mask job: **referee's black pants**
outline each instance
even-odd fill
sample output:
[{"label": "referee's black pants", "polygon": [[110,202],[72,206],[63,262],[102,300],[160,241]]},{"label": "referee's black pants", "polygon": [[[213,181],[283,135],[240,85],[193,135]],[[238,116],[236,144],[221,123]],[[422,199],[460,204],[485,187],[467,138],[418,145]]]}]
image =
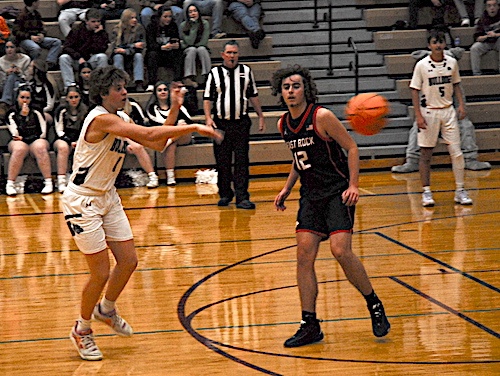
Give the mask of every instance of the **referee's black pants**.
[{"label": "referee's black pants", "polygon": [[[236,195],[236,203],[249,199],[250,196],[248,191],[249,181],[249,140],[251,121],[248,116],[239,120],[230,121],[226,120],[216,122],[217,127],[226,132],[224,139],[220,145],[214,144],[214,152],[218,174],[218,181],[219,197],[226,198],[232,199]],[[233,153],[234,155],[234,171],[232,167]],[[234,185],[234,193],[231,184],[232,181]]]}]

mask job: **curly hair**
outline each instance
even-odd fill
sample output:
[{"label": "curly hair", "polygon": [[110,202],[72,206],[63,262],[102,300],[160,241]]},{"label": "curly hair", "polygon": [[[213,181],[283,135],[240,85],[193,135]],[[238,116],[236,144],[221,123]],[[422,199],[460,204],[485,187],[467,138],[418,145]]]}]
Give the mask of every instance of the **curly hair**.
[{"label": "curly hair", "polygon": [[295,65],[280,69],[274,73],[271,79],[272,93],[273,96],[280,96],[279,100],[282,105],[287,106],[281,94],[281,88],[283,80],[291,76],[295,75],[299,75],[303,78],[304,88],[304,93],[307,103],[316,103],[318,99],[318,91],[315,83],[308,69],[303,67],[299,65]]},{"label": "curly hair", "polygon": [[114,85],[122,81],[126,85],[130,78],[128,74],[124,71],[114,66],[107,66],[105,67],[101,67],[93,70],[90,76],[90,83],[89,98],[91,102],[101,106],[103,101],[101,96],[109,94],[109,89]]}]

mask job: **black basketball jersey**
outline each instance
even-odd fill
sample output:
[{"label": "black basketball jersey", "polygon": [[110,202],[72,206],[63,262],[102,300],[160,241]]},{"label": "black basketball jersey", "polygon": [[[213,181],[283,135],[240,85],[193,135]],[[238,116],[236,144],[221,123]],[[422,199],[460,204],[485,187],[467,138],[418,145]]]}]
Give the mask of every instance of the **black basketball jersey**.
[{"label": "black basketball jersey", "polygon": [[312,199],[318,199],[330,196],[346,189],[348,185],[349,174],[347,158],[343,150],[335,140],[322,138],[316,131],[316,113],[322,106],[309,104],[303,114],[296,119],[292,119],[289,111],[281,117],[281,130],[282,136],[293,155],[294,167],[300,176],[301,185],[300,192],[302,196]]}]

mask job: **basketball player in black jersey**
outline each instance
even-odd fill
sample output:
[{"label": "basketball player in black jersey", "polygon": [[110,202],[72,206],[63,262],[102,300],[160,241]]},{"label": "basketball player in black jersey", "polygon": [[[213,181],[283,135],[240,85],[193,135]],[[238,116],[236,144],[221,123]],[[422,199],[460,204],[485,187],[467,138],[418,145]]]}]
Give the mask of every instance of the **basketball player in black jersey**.
[{"label": "basketball player in black jersey", "polygon": [[299,177],[301,182],[299,207],[296,230],[297,248],[297,276],[302,312],[302,319],[300,328],[295,335],[285,341],[284,347],[297,347],[320,341],[324,338],[316,315],[316,301],[318,293],[317,281],[314,266],[320,242],[329,239],[331,252],[340,264],[348,279],[365,297],[372,320],[372,329],[375,336],[382,337],[388,334],[390,327],[382,303],[375,293],[365,270],[357,256],[352,252],[351,243],[354,220],[355,205],[358,201],[359,153],[357,145],[339,120],[331,111],[316,104],[317,100],[317,89],[308,70],[297,65],[276,71],[272,78],[273,95],[281,95],[280,101],[288,107],[288,112],[284,114],[278,122],[278,127],[293,156],[293,165],[284,187],[276,197],[274,203],[277,211],[286,210],[285,201]]}]

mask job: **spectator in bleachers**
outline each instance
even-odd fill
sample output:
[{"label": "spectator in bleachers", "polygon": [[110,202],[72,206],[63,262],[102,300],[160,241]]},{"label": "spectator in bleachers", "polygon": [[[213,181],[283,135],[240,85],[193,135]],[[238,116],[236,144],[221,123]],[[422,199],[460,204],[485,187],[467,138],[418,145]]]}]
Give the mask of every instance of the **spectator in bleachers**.
[{"label": "spectator in bleachers", "polygon": [[266,34],[260,25],[260,21],[262,14],[261,0],[229,0],[229,4],[228,9],[233,19],[240,23],[246,31],[250,39],[252,47],[256,49],[259,47],[260,42],[264,39]]},{"label": "spectator in bleachers", "polygon": [[15,21],[13,31],[19,46],[26,51],[32,60],[37,59],[40,55],[43,48],[49,50],[46,59],[49,71],[57,68],[57,64],[61,49],[62,43],[58,38],[48,37],[44,25],[41,14],[37,10],[40,4],[40,0],[24,0],[25,7],[21,12],[19,16]]},{"label": "spectator in bleachers", "polygon": [[445,6],[446,0],[409,0],[409,9],[408,7],[409,16],[408,29],[417,29],[418,25],[419,17],[419,8],[431,6],[432,16],[432,25],[440,24],[444,24],[444,17],[446,8]]},{"label": "spectator in bleachers", "polygon": [[79,89],[76,85],[69,86],[65,94],[65,101],[55,110],[55,129],[57,138],[53,144],[53,148],[57,156],[57,187],[59,192],[63,194],[67,184],[66,177],[68,170],[68,164],[69,158],[76,145],[88,108],[83,101],[82,95]]},{"label": "spectator in bleachers", "polygon": [[49,154],[49,144],[46,139],[47,131],[47,126],[43,115],[37,110],[32,107],[31,97],[32,93],[29,84],[21,84],[16,91],[16,104],[7,114],[7,125],[13,139],[8,143],[8,149],[10,153],[10,158],[8,166],[8,174],[6,188],[7,195],[14,196],[18,193],[15,188],[15,181],[21,170],[25,159],[29,153],[33,155],[36,159],[39,168],[44,178],[44,186],[41,192],[43,194],[49,194],[53,192],[53,185],[51,173],[51,166]]},{"label": "spectator in bleachers", "polygon": [[123,12],[127,7],[127,0],[93,0],[92,7],[98,9],[101,15],[101,20],[104,27],[106,21],[109,20],[120,19]]},{"label": "spectator in bleachers", "polygon": [[[153,163],[149,154],[144,146],[132,140],[127,139],[128,146],[127,147],[127,153],[135,155],[141,167],[148,175],[149,181],[145,186],[150,189],[157,188],[159,185],[159,178],[154,169]],[[142,108],[138,102],[131,98],[127,98],[123,111],[137,124],[145,126],[148,120],[145,116]]]},{"label": "spectator in bleachers", "polygon": [[184,51],[184,83],[195,88],[198,87],[196,65],[197,59],[199,59],[201,66],[201,72],[205,79],[211,68],[211,59],[208,47],[208,42],[210,34],[210,29],[209,22],[201,18],[199,10],[195,4],[191,4],[186,11],[186,20],[181,25],[181,46]]},{"label": "spectator in bleachers", "polygon": [[0,58],[0,88],[2,91],[2,96],[0,99],[0,119],[4,120],[7,112],[13,104],[13,97],[14,89],[21,83],[25,82],[31,74],[30,69],[30,64],[31,60],[28,55],[19,52],[14,38],[10,37],[6,43],[6,54]]},{"label": "spectator in bleachers", "polygon": [[158,1],[150,0],[139,0],[142,7],[143,7],[140,14],[140,21],[146,30],[151,21],[151,19],[158,11],[162,6],[167,6],[171,8],[173,14],[173,18],[179,29],[183,19],[184,21],[183,2],[185,0],[170,0],[166,1],[162,0]]},{"label": "spectator in bleachers", "polygon": [[[470,18],[464,0],[454,0],[455,5],[461,18],[461,26],[471,26]],[[468,2],[474,3],[474,25],[476,25],[482,15],[484,9],[483,2],[485,0],[471,0]]]},{"label": "spectator in bleachers", "polygon": [[[492,50],[500,51],[500,16],[498,0],[485,0],[485,10],[476,27],[476,30],[474,36],[475,43],[470,47],[471,59],[471,64],[473,75],[481,75],[481,56]],[[499,55],[498,70],[500,70],[500,53]]]},{"label": "spectator in bleachers", "polygon": [[[170,101],[169,84],[165,82],[161,81],[155,84],[154,90],[146,106],[146,114],[149,119],[151,125],[163,125],[170,112]],[[175,158],[176,150],[178,145],[186,145],[192,142],[192,134],[190,133],[173,140],[169,140],[166,147],[163,152],[167,179],[167,186],[172,186],[176,185],[175,172]],[[192,124],[191,116],[188,111],[184,106],[181,106],[177,120],[176,125]]]},{"label": "spectator in bleachers", "polygon": [[146,32],[147,44],[147,53],[146,57],[148,76],[148,84],[147,91],[153,91],[154,86],[158,80],[158,67],[170,68],[173,72],[173,81],[180,81],[182,78],[183,54],[181,49],[179,31],[178,27],[173,21],[173,13],[171,7],[164,6],[159,9],[157,14],[151,20]]},{"label": "spectator in bleachers", "polygon": [[126,71],[132,76],[135,82],[135,90],[138,92],[143,92],[144,74],[144,57],[146,53],[146,34],[143,26],[138,21],[136,11],[132,8],[128,8],[122,14],[120,20],[117,25],[113,28],[110,39],[111,42],[108,47],[107,54],[113,61],[113,63],[116,67]]},{"label": "spectator in bleachers", "polygon": [[78,80],[77,85],[83,98],[83,102],[88,106],[90,106],[89,96],[90,84],[90,75],[92,71],[92,66],[89,62],[84,62],[79,64],[78,73]]},{"label": "spectator in bleachers", "polygon": [[32,70],[32,77],[29,83],[32,90],[32,106],[43,114],[48,125],[53,124],[53,112],[55,107],[56,97],[57,94],[53,83],[48,79],[47,72],[47,64],[45,60],[41,59],[36,59],[31,62]]},{"label": "spectator in bleachers", "polygon": [[211,16],[212,27],[211,30],[211,38],[216,39],[220,39],[226,37],[227,34],[221,30],[223,16],[225,8],[224,0],[184,0],[183,6],[185,14],[187,14],[187,9],[191,4],[195,4],[199,10],[200,14],[203,16]]},{"label": "spectator in bleachers", "polygon": [[0,57],[5,55],[5,44],[11,33],[10,29],[4,17],[0,16]]},{"label": "spectator in bleachers", "polygon": [[106,52],[109,41],[109,37],[102,25],[99,11],[94,8],[90,8],[85,15],[85,22],[78,25],[73,28],[66,38],[63,47],[62,55],[59,58],[59,63],[64,86],[65,89],[73,83],[76,83],[75,79],[74,70],[78,68],[79,64],[86,62],[90,63],[93,68],[108,66],[108,58]]},{"label": "spectator in bleachers", "polygon": [[62,33],[64,37],[67,37],[71,30],[73,23],[79,19],[83,21],[85,19],[85,15],[87,11],[92,5],[92,0],[55,0],[60,8],[60,12],[58,18],[59,26]]}]

